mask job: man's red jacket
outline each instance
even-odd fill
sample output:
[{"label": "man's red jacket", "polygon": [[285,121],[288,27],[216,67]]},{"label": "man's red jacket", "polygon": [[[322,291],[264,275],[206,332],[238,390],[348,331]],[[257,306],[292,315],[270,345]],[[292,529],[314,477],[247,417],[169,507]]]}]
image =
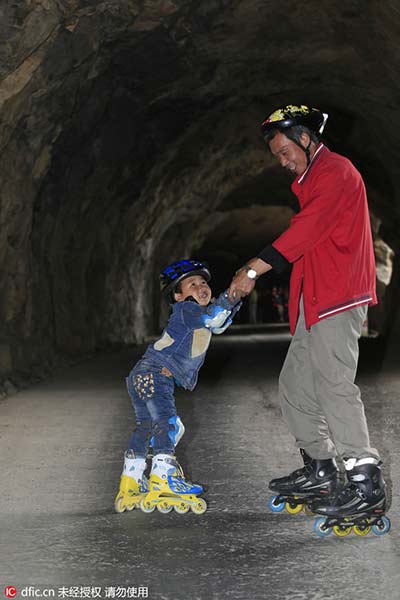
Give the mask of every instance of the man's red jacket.
[{"label": "man's red jacket", "polygon": [[369,215],[365,188],[361,175],[348,159],[331,151],[320,143],[307,170],[292,183],[292,190],[298,198],[301,211],[293,217],[289,228],[269,246],[257,255],[279,271],[286,261],[293,263],[290,285],[289,314],[291,332],[294,333],[298,318],[300,297],[303,292],[305,318],[307,329],[324,318],[363,304],[376,304],[376,271]]}]

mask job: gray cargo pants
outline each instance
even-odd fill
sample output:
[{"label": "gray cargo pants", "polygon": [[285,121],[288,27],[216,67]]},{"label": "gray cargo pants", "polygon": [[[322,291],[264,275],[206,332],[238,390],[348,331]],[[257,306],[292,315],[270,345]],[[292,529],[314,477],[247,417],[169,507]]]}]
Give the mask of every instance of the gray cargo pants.
[{"label": "gray cargo pants", "polygon": [[279,391],[282,413],[291,433],[295,437],[297,446],[304,449],[311,458],[325,459],[337,455],[348,458],[375,457],[379,459],[379,455],[376,449],[370,447],[368,428],[359,389],[354,383],[359,355],[358,341],[367,312],[365,305],[351,309],[324,319],[307,330],[305,326],[303,304],[301,300],[299,320],[286,357],[279,379]]}]

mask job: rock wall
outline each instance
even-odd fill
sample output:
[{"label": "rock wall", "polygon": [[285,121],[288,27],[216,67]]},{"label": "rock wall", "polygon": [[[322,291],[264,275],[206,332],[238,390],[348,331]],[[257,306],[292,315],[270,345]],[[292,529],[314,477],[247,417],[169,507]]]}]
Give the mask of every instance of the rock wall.
[{"label": "rock wall", "polygon": [[323,7],[289,1],[284,6],[253,0],[209,0],[197,3],[187,0],[13,0],[0,6],[0,316],[0,377],[7,391],[49,373],[57,364],[78,359],[109,345],[139,341],[158,327],[159,303],[156,274],[164,262],[198,250],[228,213],[255,205],[294,208],[288,186],[276,170],[259,137],[258,124],[268,111],[285,102],[304,102],[323,107],[331,114],[327,129],[327,143],[350,156],[365,176],[373,212],[380,220],[379,236],[398,254],[400,242],[400,203],[397,190],[400,147],[397,137],[398,53],[395,2],[329,0]]}]

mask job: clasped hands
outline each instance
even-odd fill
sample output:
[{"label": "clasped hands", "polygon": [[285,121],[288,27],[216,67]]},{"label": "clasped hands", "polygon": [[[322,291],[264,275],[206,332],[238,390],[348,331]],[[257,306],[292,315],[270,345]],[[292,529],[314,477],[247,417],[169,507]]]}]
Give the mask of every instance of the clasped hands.
[{"label": "clasped hands", "polygon": [[232,302],[240,301],[238,300],[250,294],[254,288],[255,284],[255,280],[250,278],[244,268],[249,267],[253,269],[257,272],[258,276],[265,273],[270,270],[272,266],[258,258],[253,258],[237,271],[231,282],[229,290],[229,297]]},{"label": "clasped hands", "polygon": [[253,289],[255,285],[255,280],[250,279],[242,266],[235,274],[230,285],[229,292],[229,297],[232,302],[235,302],[239,300],[243,297],[249,295]]}]

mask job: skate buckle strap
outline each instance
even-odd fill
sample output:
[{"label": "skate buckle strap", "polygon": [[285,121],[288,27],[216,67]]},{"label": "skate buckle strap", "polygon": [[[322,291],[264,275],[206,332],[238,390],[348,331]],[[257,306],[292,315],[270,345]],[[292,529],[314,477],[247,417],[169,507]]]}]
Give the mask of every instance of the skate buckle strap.
[{"label": "skate buckle strap", "polygon": [[182,479],[182,478],[175,476],[168,476],[168,482],[170,487],[173,492],[178,493],[189,493],[192,489],[193,488],[192,484],[189,484]]}]

